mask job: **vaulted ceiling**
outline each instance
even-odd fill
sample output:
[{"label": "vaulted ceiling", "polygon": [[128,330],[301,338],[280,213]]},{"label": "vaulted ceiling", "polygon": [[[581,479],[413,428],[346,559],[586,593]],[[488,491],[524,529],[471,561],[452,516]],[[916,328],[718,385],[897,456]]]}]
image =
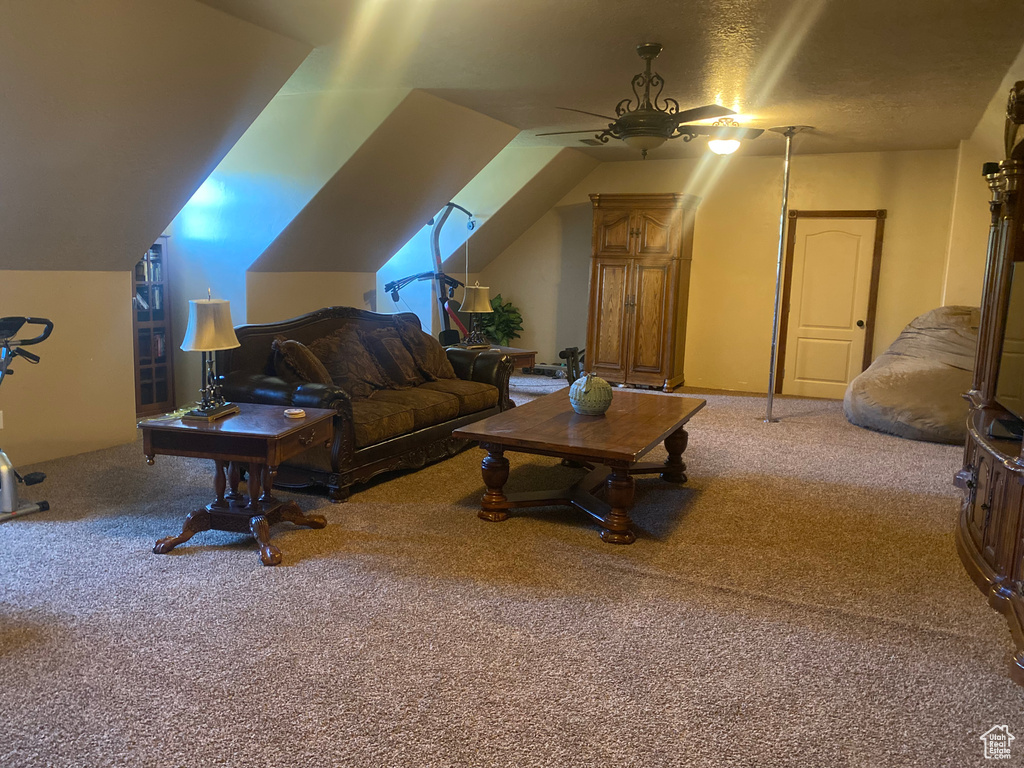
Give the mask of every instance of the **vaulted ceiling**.
[{"label": "vaulted ceiling", "polygon": [[[607,121],[557,109],[559,105],[611,116],[617,102],[631,95],[630,80],[643,67],[633,48],[642,41],[661,42],[665,48],[655,67],[665,79],[665,93],[687,107],[716,101],[748,115],[747,124],[762,127],[789,124],[811,124],[817,131],[800,139],[804,153],[950,148],[969,135],[1024,40],[1024,13],[1019,0],[700,0],[648,0],[631,4],[600,0],[308,0],[202,0],[209,5],[316,47],[287,86],[293,90],[397,86],[423,89],[522,130],[518,144],[575,146],[603,161],[636,159],[636,153],[617,142],[597,148],[579,143],[593,134],[538,138],[536,132],[603,128]],[[693,156],[704,149],[675,140],[650,155],[654,158]],[[749,153],[779,153],[783,142],[766,137],[744,149]]]}]

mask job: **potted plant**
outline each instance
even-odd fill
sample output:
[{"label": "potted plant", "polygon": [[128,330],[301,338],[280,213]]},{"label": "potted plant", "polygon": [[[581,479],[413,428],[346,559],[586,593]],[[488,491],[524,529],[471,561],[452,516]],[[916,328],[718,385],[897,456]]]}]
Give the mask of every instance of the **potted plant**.
[{"label": "potted plant", "polygon": [[523,330],[521,312],[509,301],[504,301],[500,293],[489,300],[493,310],[492,313],[479,315],[479,326],[482,333],[496,344],[502,346],[508,346],[513,339],[520,337],[518,331]]}]

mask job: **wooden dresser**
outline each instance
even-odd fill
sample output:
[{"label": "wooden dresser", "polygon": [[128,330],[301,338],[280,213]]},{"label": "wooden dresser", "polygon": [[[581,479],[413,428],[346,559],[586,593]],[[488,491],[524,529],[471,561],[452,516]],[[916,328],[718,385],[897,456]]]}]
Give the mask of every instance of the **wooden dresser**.
[{"label": "wooden dresser", "polygon": [[660,387],[667,391],[682,385],[687,310],[694,221],[699,198],[682,194],[593,194],[593,240],[585,371],[596,374],[610,382]]},{"label": "wooden dresser", "polygon": [[[1000,377],[1001,364],[1009,372],[1020,367],[1020,327],[1024,313],[1019,305],[1024,287],[1024,265],[1018,271],[1014,265],[1024,262],[1024,141],[1019,140],[1020,127],[1024,120],[1024,80],[1013,86],[1008,107],[1006,138],[1006,159],[985,169],[992,196],[990,208],[992,214],[975,371],[971,391],[966,394],[970,407],[963,468],[956,475],[955,484],[965,492],[956,533],[957,548],[965,568],[993,606],[1006,616],[1017,649],[1011,664],[1011,677],[1024,686],[1024,458],[1021,441],[1000,432],[999,420],[1014,421],[1004,404],[1022,412],[1021,404],[1013,387],[1008,388],[1007,376]],[[1004,358],[1004,346],[1010,354]]]}]

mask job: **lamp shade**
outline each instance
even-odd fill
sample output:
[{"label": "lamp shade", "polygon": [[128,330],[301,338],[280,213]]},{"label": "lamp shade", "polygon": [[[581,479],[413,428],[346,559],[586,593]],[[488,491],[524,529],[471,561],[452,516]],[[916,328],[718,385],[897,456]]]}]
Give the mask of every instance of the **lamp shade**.
[{"label": "lamp shade", "polygon": [[465,292],[463,301],[459,311],[467,313],[492,313],[493,309],[490,302],[489,291],[489,286],[471,286],[466,285]]},{"label": "lamp shade", "polygon": [[235,334],[231,318],[229,300],[202,299],[189,301],[189,312],[187,326],[181,349],[185,351],[202,351],[207,352],[235,348],[241,346]]}]

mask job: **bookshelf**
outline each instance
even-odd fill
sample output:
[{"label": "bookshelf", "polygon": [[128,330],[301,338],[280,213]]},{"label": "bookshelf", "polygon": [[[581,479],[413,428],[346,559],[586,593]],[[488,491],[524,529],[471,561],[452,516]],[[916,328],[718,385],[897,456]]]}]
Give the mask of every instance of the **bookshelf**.
[{"label": "bookshelf", "polygon": [[160,237],[134,267],[132,285],[133,327],[136,379],[136,414],[141,417],[164,413],[174,409],[172,334],[169,299],[167,261],[167,237]]}]

